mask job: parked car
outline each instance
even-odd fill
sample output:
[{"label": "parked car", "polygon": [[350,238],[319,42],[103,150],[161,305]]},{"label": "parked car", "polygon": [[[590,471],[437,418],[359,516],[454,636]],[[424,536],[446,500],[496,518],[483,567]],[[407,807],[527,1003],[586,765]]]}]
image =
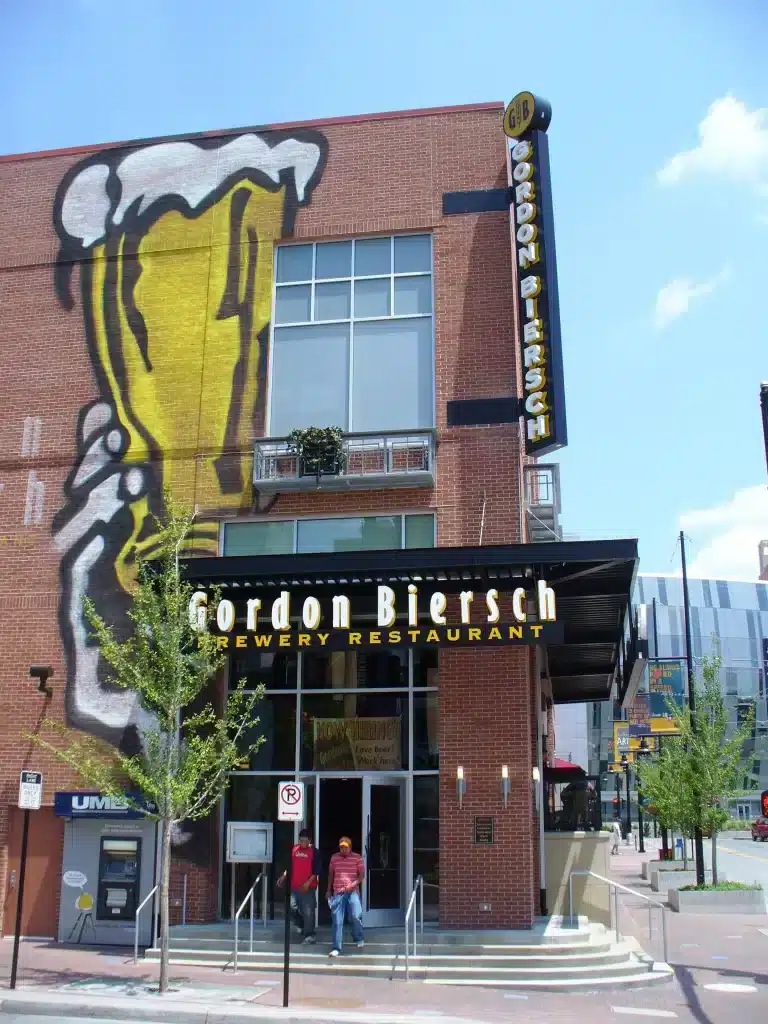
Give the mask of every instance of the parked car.
[{"label": "parked car", "polygon": [[765,842],[768,838],[768,817],[758,817],[751,827],[751,832],[753,841],[759,841],[758,840]]}]

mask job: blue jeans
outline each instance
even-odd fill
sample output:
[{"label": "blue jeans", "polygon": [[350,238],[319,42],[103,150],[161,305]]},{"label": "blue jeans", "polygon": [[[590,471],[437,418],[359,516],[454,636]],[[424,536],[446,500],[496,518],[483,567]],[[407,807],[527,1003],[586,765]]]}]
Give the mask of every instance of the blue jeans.
[{"label": "blue jeans", "polygon": [[343,940],[343,929],[345,913],[349,919],[353,941],[358,942],[363,941],[362,906],[359,893],[354,891],[349,893],[343,893],[329,897],[328,901],[332,916],[332,948],[341,952]]},{"label": "blue jeans", "polygon": [[302,930],[302,937],[315,936],[315,923],[316,889],[309,889],[306,893],[294,888],[291,893],[291,908],[294,921]]}]

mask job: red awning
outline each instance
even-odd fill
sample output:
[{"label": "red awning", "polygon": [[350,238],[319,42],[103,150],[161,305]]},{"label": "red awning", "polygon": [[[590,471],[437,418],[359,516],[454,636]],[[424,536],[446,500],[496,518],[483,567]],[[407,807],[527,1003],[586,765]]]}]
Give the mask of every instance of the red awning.
[{"label": "red awning", "polygon": [[551,764],[544,764],[544,773],[545,781],[554,783],[563,782],[569,782],[586,777],[586,772],[577,764],[560,759],[554,758]]}]

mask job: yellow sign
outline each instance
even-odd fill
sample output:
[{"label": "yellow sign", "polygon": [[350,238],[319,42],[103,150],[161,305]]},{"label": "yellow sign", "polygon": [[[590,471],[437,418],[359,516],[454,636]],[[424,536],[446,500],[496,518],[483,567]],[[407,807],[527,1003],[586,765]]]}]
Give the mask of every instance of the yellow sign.
[{"label": "yellow sign", "polygon": [[503,125],[505,134],[511,138],[520,139],[530,130],[547,131],[551,118],[551,108],[547,102],[529,92],[520,92],[512,99],[505,111]]},{"label": "yellow sign", "polygon": [[345,719],[317,718],[313,722],[314,738],[314,770],[372,770],[379,771],[398,770],[402,769],[401,748],[401,719],[396,717],[368,718],[357,717]]}]

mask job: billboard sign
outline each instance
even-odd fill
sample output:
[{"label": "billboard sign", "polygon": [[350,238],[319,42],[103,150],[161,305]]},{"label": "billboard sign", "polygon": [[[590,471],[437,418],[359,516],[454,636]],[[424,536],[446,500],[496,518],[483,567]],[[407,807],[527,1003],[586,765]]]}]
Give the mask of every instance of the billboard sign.
[{"label": "billboard sign", "polygon": [[652,717],[673,718],[667,703],[670,699],[681,709],[685,703],[685,688],[686,668],[684,660],[666,660],[649,663],[649,685],[650,713]]},{"label": "billboard sign", "polygon": [[512,229],[517,279],[521,362],[523,381],[524,435],[526,454],[536,457],[558,450],[567,444],[567,432],[552,198],[547,131],[551,117],[551,108],[547,102],[528,93],[520,93],[509,103],[504,118],[504,131],[515,143],[511,150]]}]

